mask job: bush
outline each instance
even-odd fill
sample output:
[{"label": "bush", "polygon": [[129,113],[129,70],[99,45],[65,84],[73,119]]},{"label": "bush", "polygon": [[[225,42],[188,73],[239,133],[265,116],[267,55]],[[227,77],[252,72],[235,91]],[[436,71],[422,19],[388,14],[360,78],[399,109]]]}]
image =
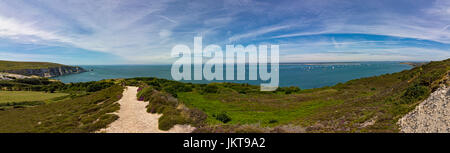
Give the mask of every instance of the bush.
[{"label": "bush", "polygon": [[217,93],[219,88],[215,85],[213,84],[209,84],[204,88],[203,89],[203,93]]},{"label": "bush", "polygon": [[405,92],[402,96],[401,99],[401,103],[405,104],[409,104],[423,99],[427,97],[429,95],[430,91],[430,90],[428,87],[420,85],[415,85],[407,88]]},{"label": "bush", "polygon": [[419,79],[420,83],[420,85],[428,86],[432,84],[435,81],[441,79],[446,72],[445,70],[440,70],[438,71],[434,71],[422,74],[421,75]]},{"label": "bush", "polygon": [[293,86],[289,86],[291,87],[281,87],[277,88],[277,90],[275,91],[280,92],[284,92],[286,94],[296,93],[300,91],[301,89],[299,87]]},{"label": "bush", "polygon": [[166,85],[162,88],[162,92],[163,91],[170,94],[175,97],[177,97],[177,93],[180,92],[190,92],[192,91],[192,87],[189,85],[188,85],[181,83],[167,83],[167,85]]},{"label": "bush", "polygon": [[18,79],[14,80],[14,82],[23,83],[23,84],[36,85],[47,85],[51,83],[48,79],[49,78],[26,78],[24,79]]},{"label": "bush", "polygon": [[167,130],[171,129],[174,125],[179,124],[186,124],[186,118],[185,118],[180,114],[180,110],[174,109],[176,108],[171,108],[167,107],[163,112],[163,114],[159,119],[159,123],[158,128],[161,130]]},{"label": "bush", "polygon": [[220,112],[222,113],[213,114],[213,117],[218,120],[224,123],[227,123],[231,121],[231,116],[230,118],[226,112]]},{"label": "bush", "polygon": [[101,91],[99,90],[105,89],[113,85],[113,83],[102,82],[100,83],[94,83],[87,86],[87,92],[92,92]]},{"label": "bush", "polygon": [[195,108],[192,108],[188,110],[190,123],[191,124],[196,127],[198,127],[202,125],[207,118],[207,114],[200,110]]},{"label": "bush", "polygon": [[154,93],[154,89],[151,87],[145,87],[147,88],[143,88],[136,94],[138,95],[136,95],[139,101],[148,101],[153,94]]},{"label": "bush", "polygon": [[278,123],[278,120],[274,119],[271,120],[270,119],[268,123],[271,124]]},{"label": "bush", "polygon": [[[92,81],[90,82],[72,83],[64,85],[64,83],[61,87],[62,89],[60,90],[63,90],[67,92],[79,91],[94,92],[102,90],[110,87],[114,85],[114,83],[112,82],[96,82]],[[49,88],[55,88],[50,86],[49,86]]]},{"label": "bush", "polygon": [[130,86],[139,86],[140,84],[140,82],[135,80],[126,80],[124,81],[125,85]]},{"label": "bush", "polygon": [[150,113],[155,113],[162,114],[166,109],[166,108],[170,109],[170,107],[162,104],[154,103],[152,104],[147,105],[147,112]]},{"label": "bush", "polygon": [[171,129],[174,125],[179,124],[185,124],[185,120],[182,116],[176,115],[164,115],[159,118],[159,123],[158,127],[160,130],[164,130],[166,131]]},{"label": "bush", "polygon": [[[150,96],[148,100],[150,104],[160,104],[169,106],[174,107],[176,107],[178,105],[178,101],[177,100],[166,93],[158,92],[155,93]],[[147,98],[148,97],[144,98],[147,99]]]}]

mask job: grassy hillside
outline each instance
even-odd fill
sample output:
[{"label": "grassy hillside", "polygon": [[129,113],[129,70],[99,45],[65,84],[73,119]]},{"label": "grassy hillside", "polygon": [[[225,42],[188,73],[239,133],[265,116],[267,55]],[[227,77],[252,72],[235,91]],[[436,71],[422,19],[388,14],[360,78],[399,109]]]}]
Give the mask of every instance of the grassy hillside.
[{"label": "grassy hillside", "polygon": [[118,116],[110,113],[117,111],[119,108],[117,101],[122,97],[123,87],[116,85],[106,89],[84,96],[60,102],[41,105],[33,107],[8,110],[6,111],[0,111],[0,133],[21,133],[26,132],[65,133],[86,133],[95,131],[105,127],[118,118]]},{"label": "grassy hillside", "polygon": [[[294,87],[288,88],[280,88],[274,92],[260,92],[259,87],[245,84],[221,83],[215,83],[207,85],[183,83],[173,81],[151,78],[144,78],[128,79],[128,84],[141,86],[143,88],[138,96],[141,100],[149,101],[149,112],[168,114],[166,118],[160,119],[160,121],[172,123],[168,125],[190,123],[192,119],[197,117],[185,111],[185,107],[192,109],[197,109],[207,115],[206,119],[202,120],[203,124],[195,123],[199,127],[198,131],[207,132],[261,132],[261,129],[274,128],[287,125],[305,128],[307,132],[398,132],[397,120],[415,107],[441,84],[447,82],[442,79],[447,77],[450,69],[450,59],[445,61],[433,62],[397,73],[353,80],[330,87],[304,90],[299,90]],[[254,125],[247,128],[242,131],[242,125]],[[178,101],[170,100],[170,96],[177,97]],[[202,116],[200,112],[196,116]]]},{"label": "grassy hillside", "polygon": [[0,111],[5,110],[13,109],[15,108],[32,107],[37,105],[41,105],[49,103],[58,102],[82,96],[111,87],[116,84],[114,82],[104,81],[65,84],[58,81],[50,80],[47,78],[26,78],[28,79],[4,80],[0,80]]},{"label": "grassy hillside", "polygon": [[46,78],[30,78],[28,79],[4,80],[0,80],[0,123],[0,133],[9,132],[78,132],[84,133],[92,132],[104,127],[116,119],[116,115],[108,114],[119,109],[119,104],[115,102],[121,98],[123,87],[117,85],[113,82],[103,81],[65,84],[58,81],[53,81]]},{"label": "grassy hillside", "polygon": [[49,68],[56,67],[65,66],[65,65],[53,63],[43,62],[24,62],[8,61],[4,61],[0,60],[0,71],[14,70],[29,69],[34,69]]}]

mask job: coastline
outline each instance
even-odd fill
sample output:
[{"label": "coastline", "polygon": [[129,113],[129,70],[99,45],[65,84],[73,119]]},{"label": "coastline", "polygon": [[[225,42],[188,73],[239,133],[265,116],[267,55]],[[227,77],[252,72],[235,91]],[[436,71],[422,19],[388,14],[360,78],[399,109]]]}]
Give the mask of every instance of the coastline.
[{"label": "coastline", "polygon": [[[38,82],[34,81],[17,84],[13,81],[9,82],[5,81],[5,87],[9,86],[8,91],[21,90],[45,91],[50,93],[59,92],[74,93],[72,91],[87,92],[77,97],[55,103],[34,105],[28,104],[15,104],[3,108],[4,113],[13,113],[20,109],[15,108],[32,107],[43,112],[49,107],[65,107],[84,112],[91,107],[77,108],[79,104],[92,105],[105,104],[99,113],[122,111],[122,115],[111,113],[96,116],[105,121],[100,125],[96,125],[86,129],[94,132],[106,127],[111,123],[112,131],[135,132],[150,130],[154,131],[169,129],[174,125],[182,125],[189,124],[197,128],[193,132],[231,133],[238,132],[252,132],[256,133],[275,132],[286,133],[294,129],[301,129],[305,132],[322,132],[326,131],[341,132],[399,132],[398,118],[391,116],[404,116],[407,112],[402,110],[412,109],[429,95],[431,91],[445,82],[448,75],[448,60],[436,62],[431,62],[421,67],[382,76],[366,77],[327,87],[305,90],[288,87],[280,87],[276,92],[261,92],[259,86],[245,84],[229,83],[193,84],[150,77],[140,77],[136,78],[72,84],[65,84],[58,82]],[[155,123],[157,116],[150,120],[137,118],[141,116],[151,116],[145,113],[153,113],[164,114],[158,118],[158,130],[155,124],[148,125],[147,123]],[[7,123],[14,122],[18,117],[23,118],[18,114],[10,114],[9,117],[0,119]],[[126,126],[128,122],[138,123],[134,130]],[[89,118],[81,122],[96,124],[95,118]],[[448,95],[442,92],[432,101]],[[5,126],[0,126],[0,130],[16,130]],[[127,86],[134,86],[129,90],[124,93],[123,89]],[[64,128],[67,124],[60,123],[58,128]],[[35,115],[31,114],[26,120],[32,120]],[[432,80],[428,79],[427,74],[433,74]],[[348,115],[354,113],[355,109],[362,110],[356,114]],[[377,111],[388,107],[387,111],[383,112]],[[427,84],[417,84],[426,81],[432,81]],[[294,124],[286,129],[284,125]],[[339,118],[340,122],[335,122],[334,118]],[[259,112],[256,119],[254,111]],[[58,113],[50,113],[46,116],[54,115]],[[102,99],[110,99],[107,103]],[[74,124],[82,124],[77,120]],[[76,113],[73,118],[79,118]],[[304,121],[300,125],[299,120]]]},{"label": "coastline", "polygon": [[415,67],[423,65],[429,63],[427,62],[401,62],[398,64],[402,64],[409,65]]},{"label": "coastline", "polygon": [[[0,60],[0,73],[8,74],[1,78],[9,78],[13,79],[14,77],[9,74],[19,75],[18,78],[31,77],[41,77],[48,78],[66,75],[68,74],[72,74],[86,72],[86,70],[81,67],[77,66],[72,66],[54,63],[46,62],[26,62],[12,61],[8,61]],[[7,77],[10,76],[12,77]],[[25,77],[20,77],[23,76]]]},{"label": "coastline", "polygon": [[[324,87],[346,82],[350,80],[381,75],[391,73],[399,72],[413,68],[412,66],[400,64],[397,62],[360,62],[351,64],[347,63],[332,65],[280,65],[280,87],[296,86],[302,89],[307,89]],[[74,82],[73,83],[81,82],[98,81],[105,79],[127,78],[144,77],[154,77],[172,80],[170,72],[171,65],[110,65],[106,66],[88,65],[83,66],[83,68],[88,70],[93,69],[95,70],[84,73],[55,77],[51,77],[66,83]],[[181,80],[181,82],[200,83],[224,82],[245,83],[256,85],[261,83],[261,80],[237,80],[233,81],[223,80],[216,80],[212,81],[202,80]]]}]

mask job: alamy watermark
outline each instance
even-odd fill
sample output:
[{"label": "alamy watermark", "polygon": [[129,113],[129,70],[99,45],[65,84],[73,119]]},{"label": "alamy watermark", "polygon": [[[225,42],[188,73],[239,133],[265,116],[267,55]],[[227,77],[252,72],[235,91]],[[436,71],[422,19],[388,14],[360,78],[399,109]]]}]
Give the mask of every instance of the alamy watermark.
[{"label": "alamy watermark", "polygon": [[[212,44],[203,48],[202,37],[195,37],[194,40],[193,54],[187,45],[177,45],[172,48],[171,56],[180,58],[172,64],[171,73],[173,79],[178,81],[181,80],[222,80],[246,80],[246,64],[248,64],[248,80],[258,80],[258,69],[260,80],[268,82],[269,83],[261,83],[261,91],[273,91],[277,89],[279,85],[279,45],[270,45],[270,56],[268,53],[268,45],[260,45],[257,47],[251,44],[245,47],[241,45],[226,45],[226,49],[225,56],[220,46]],[[224,64],[226,70],[224,79]],[[192,66],[194,70],[192,79]],[[235,66],[237,75],[235,79]],[[270,65],[270,73],[269,70],[269,63]]]}]

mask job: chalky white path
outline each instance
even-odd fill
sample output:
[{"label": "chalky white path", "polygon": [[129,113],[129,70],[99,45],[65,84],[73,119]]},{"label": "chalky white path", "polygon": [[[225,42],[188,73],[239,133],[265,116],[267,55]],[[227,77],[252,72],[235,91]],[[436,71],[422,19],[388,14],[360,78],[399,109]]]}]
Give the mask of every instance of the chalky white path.
[{"label": "chalky white path", "polygon": [[425,100],[417,106],[414,110],[410,112],[398,121],[400,128],[401,132],[410,133],[450,133],[450,87],[442,86],[434,92]]},{"label": "chalky white path", "polygon": [[138,87],[127,86],[123,92],[123,96],[118,102],[120,105],[120,110],[116,113],[119,117],[119,119],[110,124],[107,128],[99,130],[98,132],[113,133],[188,133],[193,132],[194,128],[188,125],[177,125],[168,131],[159,130],[158,125],[158,120],[161,115],[148,113],[146,108],[147,102],[138,101],[136,97]]}]

